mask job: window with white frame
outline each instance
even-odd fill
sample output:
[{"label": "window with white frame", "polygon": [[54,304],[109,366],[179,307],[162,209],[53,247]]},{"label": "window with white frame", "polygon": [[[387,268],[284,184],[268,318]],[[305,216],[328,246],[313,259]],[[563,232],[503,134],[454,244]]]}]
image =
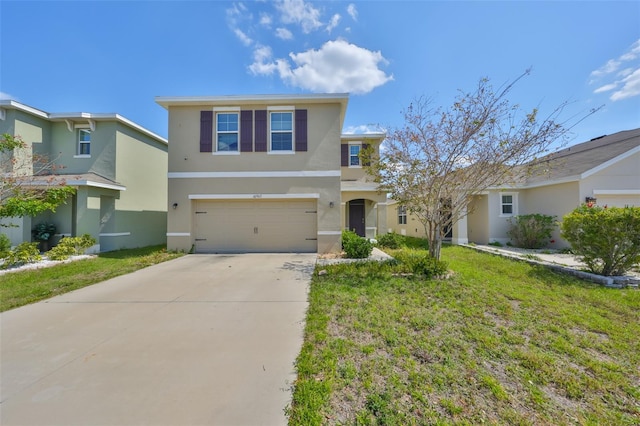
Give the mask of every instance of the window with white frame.
[{"label": "window with white frame", "polygon": [[271,151],[293,151],[293,112],[273,111],[270,114],[270,133]]},{"label": "window with white frame", "polygon": [[216,115],[216,152],[238,152],[239,140],[239,114],[236,112],[218,112]]},{"label": "window with white frame", "polygon": [[501,193],[500,198],[501,207],[500,214],[502,216],[513,216],[517,214],[516,209],[516,201],[517,197],[515,193]]},{"label": "window with white frame", "polygon": [[362,146],[360,143],[350,143],[349,146],[349,167],[361,167],[360,156],[360,154]]},{"label": "window with white frame", "polygon": [[90,156],[91,136],[91,131],[88,129],[78,129],[78,147],[77,154],[81,156]]},{"label": "window with white frame", "polygon": [[397,210],[398,216],[398,224],[407,224],[407,213],[406,206],[398,206]]}]

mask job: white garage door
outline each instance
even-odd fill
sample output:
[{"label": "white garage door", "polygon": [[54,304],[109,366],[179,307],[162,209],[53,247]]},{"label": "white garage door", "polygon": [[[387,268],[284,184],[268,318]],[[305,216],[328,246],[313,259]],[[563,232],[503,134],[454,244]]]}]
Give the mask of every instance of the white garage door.
[{"label": "white garage door", "polygon": [[207,201],[201,200],[196,202],[194,214],[196,252],[201,253],[232,252],[317,252],[317,217],[315,200],[269,200]]},{"label": "white garage door", "polygon": [[635,195],[631,194],[627,195],[605,195],[601,194],[597,196],[597,205],[602,206],[613,206],[617,207],[632,206],[640,206],[640,195]]}]

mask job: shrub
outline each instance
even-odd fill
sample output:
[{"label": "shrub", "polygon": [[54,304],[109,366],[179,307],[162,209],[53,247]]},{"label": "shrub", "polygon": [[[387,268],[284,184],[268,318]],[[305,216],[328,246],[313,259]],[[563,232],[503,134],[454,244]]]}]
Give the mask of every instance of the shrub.
[{"label": "shrub", "polygon": [[88,234],[85,234],[80,237],[70,237],[64,238],[52,249],[47,254],[50,260],[64,260],[72,256],[84,254],[87,249],[95,244],[96,240]]},{"label": "shrub", "polygon": [[9,253],[11,249],[11,242],[8,236],[4,234],[0,234],[0,259],[2,259],[6,257]]},{"label": "shrub", "polygon": [[609,208],[591,207],[584,205],[579,207],[564,217],[561,226],[561,235],[571,244],[573,253],[580,257],[587,266],[591,272],[604,276],[615,275],[622,275],[640,262],[640,207]]},{"label": "shrub", "polygon": [[43,222],[36,225],[33,231],[34,239],[38,241],[49,241],[54,235],[56,231],[56,226],[52,223]]},{"label": "shrub", "polygon": [[388,234],[379,235],[377,240],[379,246],[391,249],[397,249],[404,245],[406,239],[401,235],[393,232]]},{"label": "shrub", "polygon": [[346,254],[347,258],[360,259],[367,258],[371,253],[373,249],[373,245],[366,239],[358,235],[354,232],[346,230],[342,232],[342,246]]},{"label": "shrub", "polygon": [[545,247],[548,243],[552,233],[556,225],[554,216],[539,214],[531,214],[512,217],[509,220],[511,227],[507,233],[514,241],[516,246],[529,249],[537,249]]},{"label": "shrub", "polygon": [[8,255],[6,256],[5,261],[2,267],[6,269],[13,266],[19,266],[23,264],[38,262],[41,258],[39,251],[37,242],[32,243],[30,242],[23,242],[10,251]]},{"label": "shrub", "polygon": [[448,264],[445,262],[434,258],[430,256],[424,250],[403,250],[395,255],[396,260],[401,263],[403,267],[401,269],[405,272],[414,273],[412,274],[424,276],[428,278],[445,274],[448,268]]}]

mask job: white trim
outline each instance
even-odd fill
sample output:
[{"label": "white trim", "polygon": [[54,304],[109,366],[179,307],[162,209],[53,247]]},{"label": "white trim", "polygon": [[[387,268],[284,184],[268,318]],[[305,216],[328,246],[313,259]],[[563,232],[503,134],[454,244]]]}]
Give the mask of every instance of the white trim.
[{"label": "white trim", "polygon": [[378,228],[376,227],[365,227],[366,230],[375,230]]},{"label": "white trim", "polygon": [[71,237],[71,233],[58,233],[54,234],[54,236],[65,237]]},{"label": "white trim", "polygon": [[581,174],[580,177],[582,179],[586,178],[614,164],[640,152],[640,145],[634,148],[595,167]]},{"label": "white trim", "polygon": [[341,192],[379,192],[379,188],[378,186],[372,187],[371,184],[367,185],[365,183],[365,186],[353,186],[345,187],[347,188],[341,186]]},{"label": "white trim", "polygon": [[595,195],[640,195],[640,189],[612,190],[595,190],[594,188],[593,193]]},{"label": "white trim", "polygon": [[213,150],[212,155],[216,156],[220,156],[231,155],[231,156],[236,155],[240,155],[240,151],[214,151]]},{"label": "white trim", "polygon": [[[348,142],[348,168],[359,169],[363,167],[361,163],[361,158],[360,160],[359,154],[362,150],[363,145],[362,141],[352,141]],[[351,165],[351,146],[357,146],[361,149],[358,152],[358,164],[356,165]]]},{"label": "white trim", "polygon": [[285,178],[308,177],[340,177],[341,173],[340,170],[320,170],[316,171],[263,171],[217,172],[168,172],[168,179],[189,178]]},{"label": "white trim", "polygon": [[297,152],[293,151],[276,150],[274,151],[269,151],[268,150],[267,155],[293,155]]},{"label": "white trim", "polygon": [[238,106],[222,106],[220,107],[213,107],[213,111],[216,112],[240,112],[241,108]]},{"label": "white trim", "polygon": [[4,108],[0,108],[0,120],[5,121],[6,117],[6,110]]},{"label": "white trim", "polygon": [[342,233],[342,231],[319,231],[318,230],[317,235],[322,236],[337,235],[341,235]]},{"label": "white trim", "polygon": [[293,193],[291,194],[189,194],[187,199],[196,200],[243,200],[278,199],[320,199],[320,193]]},{"label": "white trim", "polygon": [[131,234],[131,232],[120,232],[118,233],[99,233],[99,236],[102,237],[113,237],[126,236],[130,236]]},{"label": "white trim", "polygon": [[[99,188],[110,189],[120,191],[125,191],[127,187],[120,185],[112,184],[90,181],[92,180],[79,180],[67,179],[62,175],[58,177],[65,180],[65,185],[72,186],[86,186]],[[45,181],[34,181],[29,184],[35,186],[46,186],[50,184],[49,182]]]},{"label": "white trim", "polygon": [[78,159],[83,158],[91,158],[91,155],[83,154],[81,155],[75,155],[72,157]]},{"label": "white trim", "polygon": [[267,111],[286,111],[290,112],[295,110],[295,106],[268,106],[267,109]]},{"label": "white trim", "polygon": [[172,97],[158,96],[154,99],[156,103],[166,108],[170,106],[183,105],[205,105],[208,103],[239,103],[243,104],[254,103],[276,103],[284,101],[296,103],[325,103],[338,101],[346,107],[349,97],[349,93],[337,93],[325,94],[321,93],[319,94],[302,94],[240,95],[212,96],[198,96]]},{"label": "white trim", "polygon": [[67,184],[72,186],[81,185],[92,187],[117,190],[120,191],[125,191],[126,187],[124,186],[104,183],[96,182],[88,180],[82,181],[71,181],[67,180]]},{"label": "white trim", "polygon": [[166,235],[168,237],[188,237],[192,235],[188,232],[167,232]]}]

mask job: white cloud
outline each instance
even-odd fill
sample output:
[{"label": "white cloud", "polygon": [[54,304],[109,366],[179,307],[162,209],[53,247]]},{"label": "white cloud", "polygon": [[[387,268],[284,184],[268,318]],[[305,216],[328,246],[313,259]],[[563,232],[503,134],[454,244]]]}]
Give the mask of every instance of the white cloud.
[{"label": "white cloud", "polygon": [[347,12],[355,22],[356,20],[357,22],[358,12],[355,5],[356,4],[351,3],[352,4],[349,4],[347,8]]},{"label": "white cloud", "polygon": [[268,46],[258,46],[254,51],[253,58],[254,56],[254,62],[249,66],[249,70],[255,75],[271,75],[277,68],[275,63],[270,62],[272,58],[272,49]]},{"label": "white cloud", "polygon": [[261,25],[266,27],[270,27],[272,23],[272,18],[269,14],[263,13],[261,13],[260,16],[260,21],[259,21]]},{"label": "white cloud", "polygon": [[[640,95],[640,60],[640,39],[632,44],[629,49],[616,59],[610,59],[601,67],[591,73],[592,81],[591,79],[590,84],[605,80],[599,84],[599,87],[594,90],[594,93],[600,93],[614,91],[609,98],[613,101],[622,100]],[[622,78],[619,80],[614,80],[614,78]]]},{"label": "white cloud", "polygon": [[617,60],[611,59],[604,65],[600,68],[592,72],[591,75],[593,77],[599,77],[613,73],[617,71],[618,70],[621,63]]},{"label": "white cloud", "polygon": [[326,31],[329,33],[338,25],[341,18],[342,17],[338,14],[334,14],[331,19],[329,23],[326,28]]},{"label": "white cloud", "polygon": [[277,37],[283,40],[289,40],[293,38],[293,36],[292,32],[285,28],[277,28],[275,33],[276,37]]},{"label": "white cloud", "polygon": [[250,46],[253,42],[253,40],[249,37],[241,30],[237,28],[235,30],[234,28],[234,33],[242,43],[246,46]]},{"label": "white cloud", "polygon": [[594,93],[600,93],[610,91],[618,87],[618,84],[614,83],[610,83],[612,84],[607,84],[598,88],[595,91],[594,89]]},{"label": "white cloud", "polygon": [[276,9],[281,13],[281,19],[284,24],[299,24],[305,34],[317,29],[323,25],[320,19],[320,11],[313,7],[311,3],[305,3],[304,0],[279,0],[275,5]]},{"label": "white cloud", "polygon": [[377,125],[358,125],[356,126],[349,126],[344,129],[343,134],[366,134],[381,133],[385,133],[387,130]]},{"label": "white cloud", "polygon": [[640,39],[639,39],[632,45],[629,51],[624,54],[620,57],[620,60],[625,61],[629,61],[635,59],[639,56],[640,56]]},{"label": "white cloud", "polygon": [[626,77],[622,80],[623,86],[620,90],[615,91],[610,98],[612,101],[616,101],[640,95],[640,67],[631,74]]},{"label": "white cloud", "polygon": [[380,63],[386,64],[387,62],[381,53],[368,50],[342,40],[328,41],[318,50],[313,49],[298,53],[290,53],[289,56],[294,66],[286,59],[279,59],[269,64],[267,56],[256,58],[254,53],[254,62],[249,69],[255,74],[271,74],[276,68],[281,79],[290,85],[315,92],[327,92],[331,93],[346,92],[357,94],[365,94],[393,79],[393,75],[388,75],[378,67]]}]

